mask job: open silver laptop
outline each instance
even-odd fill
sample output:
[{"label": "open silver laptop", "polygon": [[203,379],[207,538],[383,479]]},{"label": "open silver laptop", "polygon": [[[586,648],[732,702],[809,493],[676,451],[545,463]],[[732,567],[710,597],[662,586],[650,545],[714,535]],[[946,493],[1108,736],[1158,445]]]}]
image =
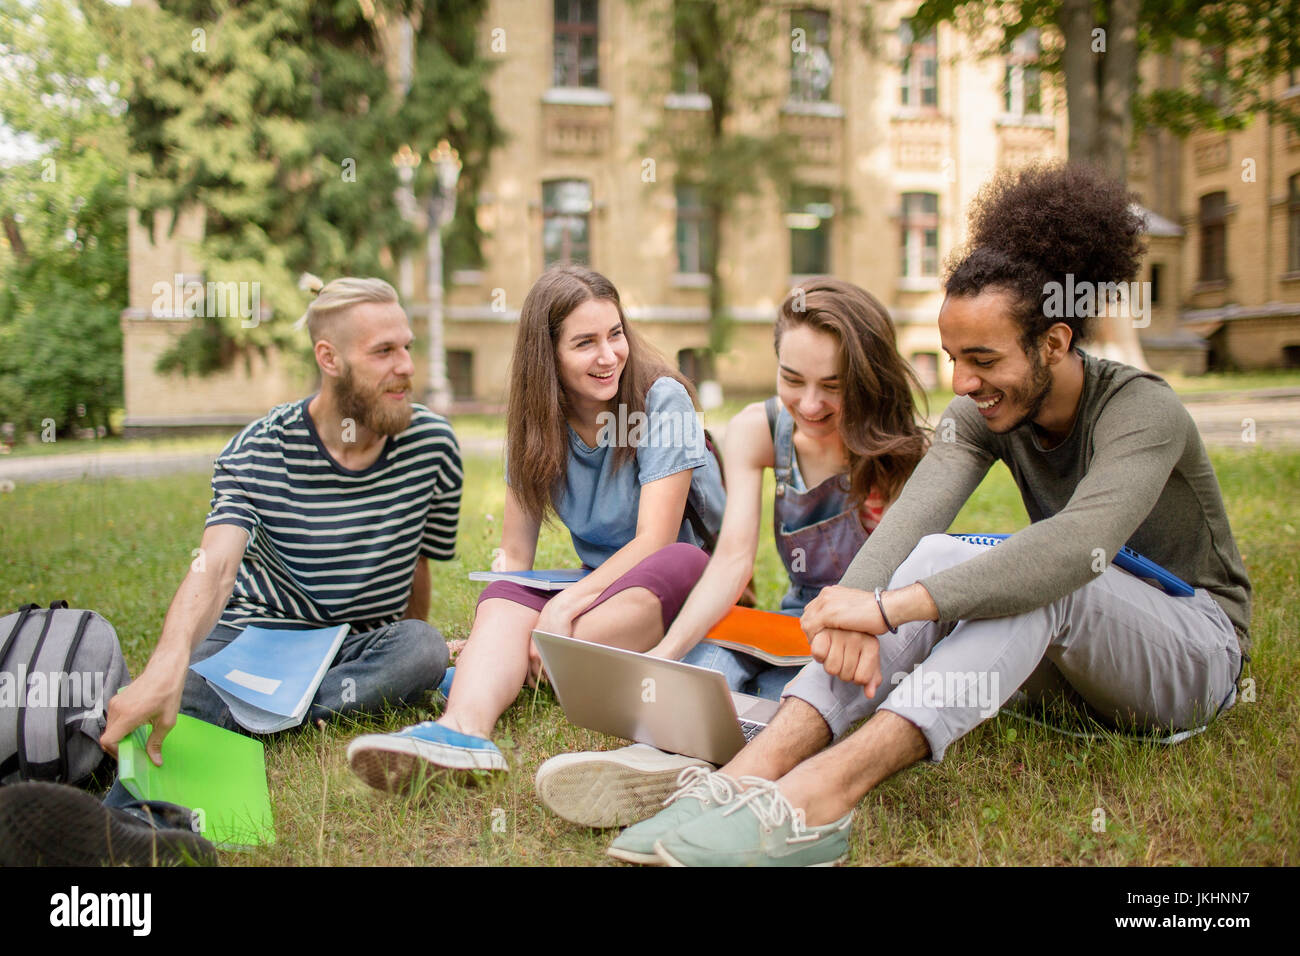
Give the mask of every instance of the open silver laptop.
[{"label": "open silver laptop", "polygon": [[696,757],[718,765],[726,763],[771,719],[780,703],[730,691],[721,673],[696,666],[534,630],[533,636],[560,704],[571,722],[581,727],[651,745],[665,751]]}]

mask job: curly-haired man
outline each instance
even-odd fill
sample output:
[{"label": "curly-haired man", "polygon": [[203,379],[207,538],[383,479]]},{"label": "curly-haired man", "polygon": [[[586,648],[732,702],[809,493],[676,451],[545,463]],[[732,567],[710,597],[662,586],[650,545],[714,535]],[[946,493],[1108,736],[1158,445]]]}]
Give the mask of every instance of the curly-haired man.
[{"label": "curly-haired man", "polygon": [[[1228,523],[1217,480],[1194,424],[1173,391],[1157,376],[1079,350],[1094,316],[1056,308],[1061,287],[1098,291],[1135,278],[1142,253],[1142,222],[1122,186],[1085,167],[1055,165],[1004,175],[985,188],[973,211],[970,245],[948,274],[938,322],[943,348],[952,361],[955,398],[942,415],[932,448],[837,586],[823,590],[801,617],[815,659],[786,688],[783,706],[770,725],[726,766],[711,775],[695,768],[665,811],[624,831],[609,852],[625,860],[682,864],[805,865],[845,859],[853,808],[875,785],[922,758],[940,761],[949,745],[992,714],[1021,688],[1032,701],[1055,693],[1079,701],[1097,719],[1127,730],[1165,733],[1199,728],[1233,702],[1248,641],[1251,587]],[[995,547],[942,535],[996,460],[1008,464],[1032,523]],[[1191,585],[1195,593],[1178,597],[1109,564],[1126,544]]]}]

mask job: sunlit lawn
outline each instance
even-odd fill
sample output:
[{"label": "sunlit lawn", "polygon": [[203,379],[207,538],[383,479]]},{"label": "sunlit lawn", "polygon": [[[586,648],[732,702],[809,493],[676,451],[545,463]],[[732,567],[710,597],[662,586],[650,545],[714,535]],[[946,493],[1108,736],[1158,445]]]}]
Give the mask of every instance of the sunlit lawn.
[{"label": "sunlit lawn", "polygon": [[[1300,521],[1300,452],[1255,451],[1213,455],[1233,525],[1255,587],[1254,660],[1245,673],[1254,683],[1255,702],[1241,702],[1206,733],[1172,749],[1117,739],[1075,740],[999,715],[953,746],[941,766],[916,766],[885,783],[862,803],[854,827],[852,862],[860,864],[1293,864],[1297,862],[1300,791],[1296,765],[1300,712],[1293,689],[1300,675],[1293,608],[1300,604],[1300,550],[1294,545]],[[610,834],[577,828],[553,816],[535,800],[532,779],[539,763],[557,752],[619,746],[621,742],[569,726],[549,690],[522,692],[497,729],[514,770],[489,786],[436,791],[415,802],[375,794],[349,773],[343,757],[347,740],[361,732],[395,728],[432,715],[430,706],[288,734],[267,741],[268,768],[279,838],[273,848],[225,856],[226,863],[289,864],[602,864]],[[206,475],[183,475],[160,479],[102,479],[85,482],[24,485],[0,497],[0,609],[65,597],[73,607],[96,608],[116,626],[133,673],[138,673],[157,637],[168,601],[189,566],[209,497]],[[497,457],[468,457],[458,559],[434,566],[433,622],[450,638],[467,635],[477,590],[465,574],[486,565],[498,542],[503,493]],[[1024,523],[1024,512],[1009,474],[999,465],[959,516],[953,530],[1010,531]],[[774,608],[783,589],[770,527],[764,527],[757,573],[761,601]],[[537,562],[543,566],[575,563],[567,538],[550,527],[543,534]],[[1098,807],[1104,812],[1105,830],[1094,830]]]}]

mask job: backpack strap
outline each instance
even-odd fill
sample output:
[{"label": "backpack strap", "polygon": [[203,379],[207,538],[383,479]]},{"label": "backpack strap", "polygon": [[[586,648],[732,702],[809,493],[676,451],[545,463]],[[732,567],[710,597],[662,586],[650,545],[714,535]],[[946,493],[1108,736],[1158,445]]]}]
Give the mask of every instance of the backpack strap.
[{"label": "backpack strap", "polygon": [[[21,776],[25,779],[31,779],[30,768],[25,749],[25,723],[27,696],[25,687],[20,695],[17,711],[16,732],[16,747],[19,760]],[[41,649],[46,638],[53,618],[54,611],[46,611],[45,621],[31,656],[31,663],[38,662]]]},{"label": "backpack strap", "polygon": [[[70,782],[68,761],[66,717],[68,695],[60,695],[61,701],[57,713],[56,725],[58,745],[59,775],[57,780],[61,782]],[[82,613],[64,661],[61,673],[70,676],[70,669],[80,644],[94,613],[86,609]],[[103,706],[105,702],[101,700],[99,706]],[[83,707],[85,701],[81,700]]]},{"label": "backpack strap", "polygon": [[38,609],[38,605],[29,603],[20,607],[18,619],[0,649],[0,661],[4,661],[10,649],[24,625],[32,610]]}]

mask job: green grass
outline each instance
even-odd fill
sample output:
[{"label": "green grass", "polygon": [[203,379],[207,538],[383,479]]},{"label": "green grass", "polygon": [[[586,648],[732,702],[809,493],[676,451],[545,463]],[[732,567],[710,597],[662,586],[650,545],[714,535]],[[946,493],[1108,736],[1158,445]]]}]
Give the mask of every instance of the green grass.
[{"label": "green grass", "polygon": [[[1300,706],[1294,693],[1300,670],[1292,609],[1300,603],[1300,551],[1294,544],[1300,521],[1300,452],[1214,452],[1213,457],[1235,532],[1255,588],[1253,681],[1256,701],[1240,703],[1205,733],[1177,747],[1155,747],[1117,738],[1077,741],[1007,717],[995,717],[952,746],[942,764],[914,766],[886,782],[864,800],[854,826],[852,862],[860,864],[1295,864],[1300,858]],[[570,726],[549,691],[523,691],[498,726],[497,736],[515,772],[485,786],[433,790],[413,801],[376,795],[347,770],[345,743],[359,733],[393,729],[434,714],[430,706],[292,732],[267,740],[267,761],[279,840],[273,847],[223,857],[226,863],[315,865],[590,864],[610,862],[602,853],[612,835],[568,825],[538,805],[531,780],[540,762],[559,752],[620,746],[622,742]],[[25,485],[0,498],[0,609],[57,598],[100,610],[116,627],[133,673],[139,673],[159,633],[166,606],[197,545],[209,494],[206,476],[182,475],[163,479],[119,479]],[[504,490],[495,458],[469,457],[458,559],[434,565],[433,621],[450,637],[467,636],[477,590],[464,577],[469,569],[486,566],[498,539]],[[954,530],[1012,531],[1027,520],[1010,476],[999,464],[960,514]],[[761,602],[773,608],[784,589],[769,527],[763,528],[757,573]],[[548,527],[540,542],[538,564],[573,564],[572,552],[561,529]],[[1093,831],[1097,811],[1104,813],[1105,830]]]}]

